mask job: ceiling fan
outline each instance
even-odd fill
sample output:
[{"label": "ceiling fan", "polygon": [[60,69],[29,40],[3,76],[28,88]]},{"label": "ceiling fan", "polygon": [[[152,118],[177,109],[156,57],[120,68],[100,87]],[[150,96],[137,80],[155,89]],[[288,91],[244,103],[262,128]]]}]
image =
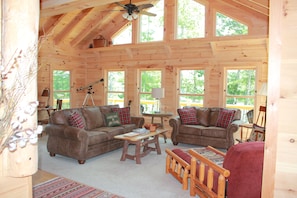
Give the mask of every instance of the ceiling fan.
[{"label": "ceiling fan", "polygon": [[131,3],[131,0],[130,1],[130,3],[126,4],[125,5],[117,2],[115,3],[125,9],[120,11],[126,11],[122,16],[126,19],[130,21],[133,19],[137,19],[138,18],[138,14],[141,14],[151,16],[156,16],[156,14],[148,12],[143,9],[145,9],[153,7],[153,4],[144,4],[136,6],[136,5]]}]

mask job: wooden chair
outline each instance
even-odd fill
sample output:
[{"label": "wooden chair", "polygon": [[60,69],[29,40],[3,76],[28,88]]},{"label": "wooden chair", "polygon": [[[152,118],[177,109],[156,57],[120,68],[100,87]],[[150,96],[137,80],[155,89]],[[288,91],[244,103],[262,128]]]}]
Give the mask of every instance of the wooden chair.
[{"label": "wooden chair", "polygon": [[57,99],[56,111],[57,110],[61,110],[62,109],[62,105],[63,101],[62,99]]},{"label": "wooden chair", "polygon": [[190,195],[193,196],[197,195],[201,198],[221,198],[225,197],[232,198],[251,198],[249,197],[257,198],[261,197],[264,151],[264,142],[245,142],[245,143],[234,145],[229,149],[224,157],[223,167],[217,165],[201,155],[194,150],[190,150],[189,152],[192,157],[191,161],[190,176]]},{"label": "wooden chair", "polygon": [[[252,133],[257,133],[256,136],[257,137],[261,136],[262,133],[265,138],[265,134],[266,116],[266,107],[264,106],[260,106],[259,108],[259,112],[257,116],[256,121],[257,122],[253,123],[253,117],[254,113],[253,110],[251,110],[247,112],[247,116],[249,123],[241,124],[239,126],[241,130],[241,138],[240,140],[236,139],[238,142],[248,141],[254,138],[251,137],[253,135],[256,135]],[[243,134],[244,128],[247,132],[250,131],[251,131],[250,137],[248,138],[247,137],[247,133],[245,139],[243,139]],[[264,129],[262,128],[259,130],[254,130],[255,126],[262,127],[264,127]],[[259,141],[258,139],[255,141]],[[258,127],[257,129],[259,129]]]},{"label": "wooden chair", "polygon": [[[190,196],[194,196],[197,195],[201,198],[224,198],[226,189],[226,180],[230,175],[230,171],[216,164],[212,161],[199,154],[195,150],[191,149],[189,152],[192,157],[191,161],[190,170]],[[213,152],[221,155],[225,158],[225,154],[209,146],[208,148],[212,150]]]}]

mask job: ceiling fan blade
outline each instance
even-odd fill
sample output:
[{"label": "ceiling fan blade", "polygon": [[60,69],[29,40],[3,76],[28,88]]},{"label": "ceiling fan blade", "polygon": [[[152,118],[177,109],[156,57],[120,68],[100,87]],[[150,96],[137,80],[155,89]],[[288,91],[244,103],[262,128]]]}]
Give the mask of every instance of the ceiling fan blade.
[{"label": "ceiling fan blade", "polygon": [[139,12],[139,14],[150,16],[158,16],[156,14],[142,10],[142,11]]},{"label": "ceiling fan blade", "polygon": [[144,4],[137,6],[137,9],[140,11],[144,9],[150,8],[153,7],[153,4]]}]

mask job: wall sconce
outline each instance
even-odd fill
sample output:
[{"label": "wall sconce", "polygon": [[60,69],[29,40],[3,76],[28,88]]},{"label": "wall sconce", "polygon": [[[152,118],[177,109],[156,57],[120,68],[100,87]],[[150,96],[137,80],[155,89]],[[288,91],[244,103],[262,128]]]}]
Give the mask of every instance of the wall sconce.
[{"label": "wall sconce", "polygon": [[47,101],[47,105],[44,107],[48,108],[49,106],[50,92],[49,88],[45,88],[43,91],[41,96],[48,97]]},{"label": "wall sconce", "polygon": [[164,88],[152,88],[152,97],[156,99],[157,101],[157,108],[155,112],[156,113],[160,113],[160,107],[159,103],[161,98],[164,98]]}]

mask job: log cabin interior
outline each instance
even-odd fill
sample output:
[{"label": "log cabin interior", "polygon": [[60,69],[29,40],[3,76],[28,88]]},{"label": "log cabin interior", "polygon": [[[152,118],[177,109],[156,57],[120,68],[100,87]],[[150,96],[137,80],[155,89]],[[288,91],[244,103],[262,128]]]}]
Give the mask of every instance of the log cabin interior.
[{"label": "log cabin interior", "polygon": [[[2,22],[11,10],[19,10],[22,6],[31,20],[35,20],[40,10],[39,25],[39,29],[29,28],[32,24],[28,21],[26,30],[38,35],[38,69],[35,92],[38,101],[46,101],[41,95],[45,88],[53,89],[53,70],[67,70],[71,72],[70,87],[70,107],[80,107],[84,100],[86,92],[78,92],[77,88],[82,87],[101,78],[106,79],[108,71],[124,71],[126,81],[124,106],[131,100],[131,114],[140,116],[139,105],[139,75],[141,70],[160,70],[162,74],[162,85],[165,89],[165,98],[161,99],[161,110],[175,113],[178,107],[178,74],[181,69],[201,69],[205,70],[204,107],[225,106],[225,70],[234,68],[238,69],[253,68],[256,72],[256,90],[259,90],[263,82],[268,82],[267,112],[265,158],[262,191],[262,197],[295,197],[297,189],[294,179],[297,175],[296,167],[297,161],[294,155],[297,148],[296,143],[297,134],[294,127],[294,118],[293,113],[296,108],[296,84],[294,80],[297,74],[293,66],[297,63],[295,50],[297,29],[294,21],[297,16],[297,3],[293,0],[284,1],[254,0],[249,1],[233,0],[194,0],[205,6],[205,29],[203,38],[183,39],[176,39],[177,0],[164,0],[164,26],[163,37],[162,41],[146,42],[139,42],[139,19],[129,21],[123,17],[121,11],[113,11],[120,8],[116,3],[126,4],[130,1],[105,0],[107,1],[93,0],[88,1],[82,0],[27,0],[19,5],[8,0],[1,2],[2,12]],[[31,175],[37,170],[36,165],[32,165],[31,173],[21,173],[16,176],[9,173],[7,160],[14,164],[15,157],[7,157],[5,149],[1,154],[1,169],[2,175],[0,179],[1,188],[0,195],[6,197],[16,196],[23,192],[27,192],[27,197],[31,197],[32,191]],[[248,26],[248,34],[235,36],[216,36],[215,20],[217,11]],[[94,104],[99,105],[107,104],[107,89],[105,82],[94,85],[93,92]],[[112,39],[128,26],[132,26],[131,43],[119,45],[112,44]],[[267,99],[258,95],[255,100],[255,107],[262,105]],[[105,45],[98,47],[94,45],[94,39],[105,38]],[[137,5],[148,3],[155,4],[159,1],[132,0]],[[9,30],[2,27],[1,34],[9,37]],[[49,104],[54,105],[54,100],[50,97]],[[13,17],[24,17],[20,12]],[[16,42],[26,42],[18,38]],[[13,42],[8,39],[1,42]],[[25,152],[37,152],[33,149]],[[21,20],[17,20],[17,24],[21,24]],[[36,124],[36,119],[31,122]]]}]

